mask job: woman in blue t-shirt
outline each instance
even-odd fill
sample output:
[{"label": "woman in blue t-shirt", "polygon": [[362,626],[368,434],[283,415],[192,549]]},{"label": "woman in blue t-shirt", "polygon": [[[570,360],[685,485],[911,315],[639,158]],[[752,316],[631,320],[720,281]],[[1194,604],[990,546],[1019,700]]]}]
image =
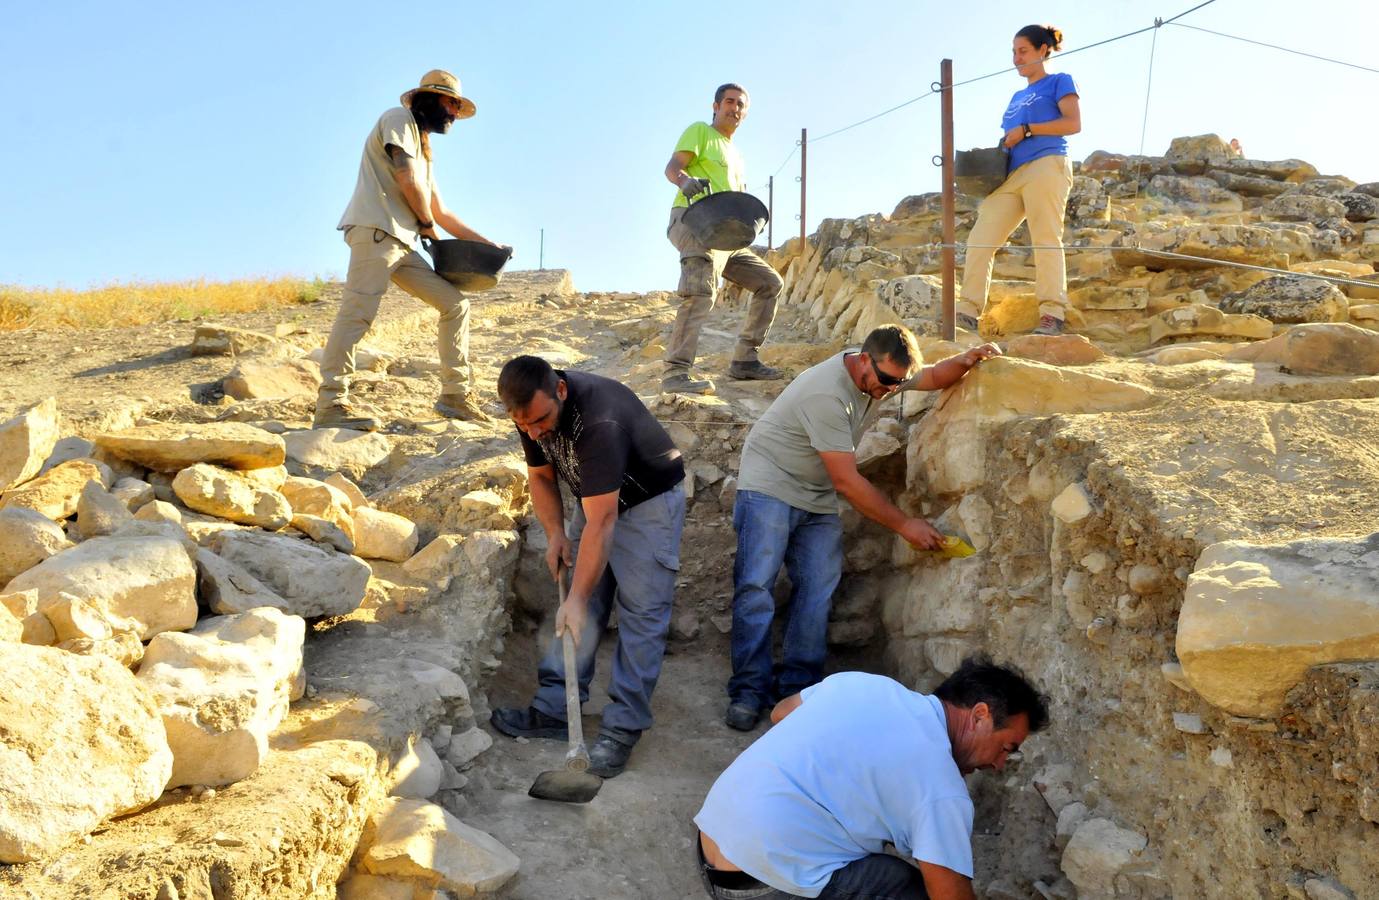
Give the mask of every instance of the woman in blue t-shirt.
[{"label": "woman in blue t-shirt", "polygon": [[1073,177],[1065,137],[1081,130],[1079,99],[1072,77],[1064,73],[1046,73],[1045,61],[1062,46],[1063,32],[1049,25],[1029,25],[1017,32],[1012,43],[1013,64],[1029,84],[1014,94],[1002,118],[1003,146],[1009,151],[1008,176],[1001,186],[982,203],[968,241],[960,299],[957,305],[957,325],[975,332],[987,298],[995,249],[1003,245],[1022,221],[1028,220],[1032,245],[1057,248],[1034,251],[1035,291],[1041,317],[1035,334],[1060,335],[1064,329],[1068,302],[1062,239],[1065,208]]}]

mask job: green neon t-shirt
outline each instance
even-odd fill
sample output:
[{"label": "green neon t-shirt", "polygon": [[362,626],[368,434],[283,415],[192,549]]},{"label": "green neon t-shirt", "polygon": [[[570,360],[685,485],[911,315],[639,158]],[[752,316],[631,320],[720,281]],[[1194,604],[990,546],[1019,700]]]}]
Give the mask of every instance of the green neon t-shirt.
[{"label": "green neon t-shirt", "polygon": [[[713,191],[740,191],[746,189],[745,166],[741,156],[730,140],[707,123],[697,122],[687,128],[676,144],[675,152],[690,152],[694,157],[684,170],[691,176],[708,180]],[[677,190],[673,207],[685,207],[689,205],[683,194]]]}]

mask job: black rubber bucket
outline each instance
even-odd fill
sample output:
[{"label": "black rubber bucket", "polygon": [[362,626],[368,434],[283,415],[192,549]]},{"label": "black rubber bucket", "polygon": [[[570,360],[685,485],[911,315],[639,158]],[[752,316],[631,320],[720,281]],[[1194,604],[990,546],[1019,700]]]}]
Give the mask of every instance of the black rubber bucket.
[{"label": "black rubber bucket", "polygon": [[769,219],[767,207],[757,198],[745,192],[727,191],[711,194],[691,204],[681,220],[701,245],[716,250],[733,251],[749,247],[765,227]]},{"label": "black rubber bucket", "polygon": [[1003,147],[975,149],[955,152],[954,169],[955,180],[959,192],[973,196],[985,196],[995,191],[1006,180],[1008,165],[1008,153]]},{"label": "black rubber bucket", "polygon": [[423,246],[431,256],[436,272],[460,290],[472,292],[487,290],[496,286],[500,282],[502,270],[512,253],[511,248],[497,247],[481,242],[457,239],[431,240],[423,237]]}]

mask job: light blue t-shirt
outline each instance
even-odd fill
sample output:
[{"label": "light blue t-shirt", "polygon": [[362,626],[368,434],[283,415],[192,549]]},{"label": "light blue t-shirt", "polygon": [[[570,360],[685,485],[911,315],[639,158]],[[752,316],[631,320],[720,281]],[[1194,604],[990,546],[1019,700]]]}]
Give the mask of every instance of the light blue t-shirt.
[{"label": "light blue t-shirt", "polygon": [[[1077,93],[1077,88],[1071,76],[1065,73],[1055,73],[1046,76],[1014,94],[1002,118],[1002,131],[1023,125],[1052,121],[1062,117],[1057,102],[1068,95]],[[1018,142],[1010,151],[1009,171],[1013,172],[1022,165],[1044,156],[1067,155],[1067,142],[1064,136],[1050,135],[1036,135]]]},{"label": "light blue t-shirt", "polygon": [[863,673],[838,673],[801,692],[803,704],[746,749],[717,779],[694,821],[716,843],[726,859],[760,881],[788,893],[817,898],[836,869],[865,856],[882,852],[887,841],[908,857],[949,868],[970,878],[973,872],[971,844],[973,805],[952,753],[941,700],[909,690],[888,677]]}]

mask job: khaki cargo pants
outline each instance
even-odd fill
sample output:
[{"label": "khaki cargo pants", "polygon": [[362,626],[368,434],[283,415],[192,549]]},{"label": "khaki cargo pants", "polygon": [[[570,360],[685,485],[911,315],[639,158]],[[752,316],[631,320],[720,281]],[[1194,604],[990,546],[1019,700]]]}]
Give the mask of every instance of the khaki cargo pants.
[{"label": "khaki cargo pants", "polygon": [[1039,158],[1015,170],[998,189],[980,204],[977,220],[969,235],[959,301],[955,307],[958,313],[979,317],[986,304],[996,247],[1003,245],[1022,221],[1028,220],[1032,245],[1060,248],[1033,251],[1036,272],[1035,292],[1040,314],[1066,320],[1067,304],[1065,256],[1061,248],[1066,205],[1072,183],[1071,164],[1066,156],[1053,155]]},{"label": "khaki cargo pants", "polygon": [[351,252],[344,293],[322,359],[322,381],[318,398],[318,407],[346,397],[348,377],[355,372],[355,350],[376,317],[382,295],[391,281],[438,311],[438,353],[441,364],[442,394],[466,395],[472,378],[469,356],[469,303],[460,291],[436,273],[420,254],[388,233],[366,226],[347,227],[344,236]]},{"label": "khaki cargo pants", "polygon": [[687,372],[694,362],[701,328],[714,305],[719,277],[725,278],[753,294],[732,357],[733,362],[758,362],[758,351],[772,322],[783,281],[776,271],[750,250],[722,251],[706,249],[681,222],[687,208],[673,208],[666,236],[680,253],[681,274],[677,291],[681,301],[666,349],[667,374]]}]

